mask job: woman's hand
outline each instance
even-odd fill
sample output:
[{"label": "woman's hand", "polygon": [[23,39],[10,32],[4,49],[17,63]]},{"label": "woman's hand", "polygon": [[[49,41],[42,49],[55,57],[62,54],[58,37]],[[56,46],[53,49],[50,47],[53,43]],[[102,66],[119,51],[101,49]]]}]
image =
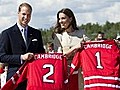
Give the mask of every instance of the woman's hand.
[{"label": "woman's hand", "polygon": [[83,47],[84,42],[80,42],[82,43],[79,43],[72,47],[66,52],[63,54],[64,56],[69,57],[75,53],[80,49],[84,48]]}]

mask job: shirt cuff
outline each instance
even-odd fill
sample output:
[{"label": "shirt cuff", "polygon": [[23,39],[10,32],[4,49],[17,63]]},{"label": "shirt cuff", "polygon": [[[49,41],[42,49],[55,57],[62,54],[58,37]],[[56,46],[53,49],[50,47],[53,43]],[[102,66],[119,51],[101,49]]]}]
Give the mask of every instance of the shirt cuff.
[{"label": "shirt cuff", "polygon": [[20,56],[21,64],[23,64],[23,61],[21,57]]}]

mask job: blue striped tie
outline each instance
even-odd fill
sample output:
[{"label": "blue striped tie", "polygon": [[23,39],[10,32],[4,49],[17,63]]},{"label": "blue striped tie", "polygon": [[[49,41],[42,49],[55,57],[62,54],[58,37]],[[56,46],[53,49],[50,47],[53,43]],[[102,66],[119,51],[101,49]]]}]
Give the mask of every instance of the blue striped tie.
[{"label": "blue striped tie", "polygon": [[21,30],[22,32],[22,36],[24,40],[24,41],[26,45],[27,35],[27,30],[25,28]]},{"label": "blue striped tie", "polygon": [[27,40],[27,31],[25,27],[24,29],[24,35],[26,42]]}]

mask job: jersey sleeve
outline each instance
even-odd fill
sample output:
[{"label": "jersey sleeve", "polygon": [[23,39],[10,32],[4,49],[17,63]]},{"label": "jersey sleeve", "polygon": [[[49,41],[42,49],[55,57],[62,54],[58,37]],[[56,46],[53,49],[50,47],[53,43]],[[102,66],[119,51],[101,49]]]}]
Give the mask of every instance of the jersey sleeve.
[{"label": "jersey sleeve", "polygon": [[81,50],[77,52],[73,58],[72,62],[71,63],[70,75],[74,74],[78,72],[78,70],[81,66],[80,56]]},{"label": "jersey sleeve", "polygon": [[[17,88],[18,84],[19,84],[25,80],[26,78],[24,73],[25,73],[24,71],[26,71],[26,69],[25,68],[27,67],[28,62],[26,62],[20,67],[20,69],[6,82],[6,84],[1,88],[1,90],[15,90]],[[24,75],[24,76],[23,76]],[[23,78],[24,77],[24,78]]]}]

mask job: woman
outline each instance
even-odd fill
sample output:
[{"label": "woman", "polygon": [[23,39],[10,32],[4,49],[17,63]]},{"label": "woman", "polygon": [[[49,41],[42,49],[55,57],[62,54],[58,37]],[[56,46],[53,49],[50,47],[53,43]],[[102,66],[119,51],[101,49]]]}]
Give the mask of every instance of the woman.
[{"label": "woman", "polygon": [[68,8],[63,8],[62,10],[58,11],[57,16],[57,21],[54,32],[53,36],[54,34],[53,40],[54,38],[54,48],[56,52],[59,51],[63,52],[63,54],[69,56],[67,57],[71,56],[71,54],[80,48],[82,48],[82,42],[89,40],[89,38],[85,36],[87,35],[83,34],[85,33],[84,30],[78,30],[78,27],[77,26],[75,17],[72,11]]},{"label": "woman", "polygon": [[[86,36],[84,33],[85,33],[84,30],[79,30],[77,26],[75,17],[73,12],[68,8],[65,8],[61,9],[59,12],[58,10],[57,17],[57,21],[53,35],[54,47],[55,52],[62,52],[68,59],[68,64],[70,64],[73,56],[74,56],[74,54],[78,49],[82,48],[82,43],[90,39],[87,37]],[[70,85],[70,90],[78,90],[78,86],[75,86],[79,84],[77,83],[78,75],[76,76],[72,79],[71,80],[72,83]],[[73,80],[74,79],[76,80]]]}]

